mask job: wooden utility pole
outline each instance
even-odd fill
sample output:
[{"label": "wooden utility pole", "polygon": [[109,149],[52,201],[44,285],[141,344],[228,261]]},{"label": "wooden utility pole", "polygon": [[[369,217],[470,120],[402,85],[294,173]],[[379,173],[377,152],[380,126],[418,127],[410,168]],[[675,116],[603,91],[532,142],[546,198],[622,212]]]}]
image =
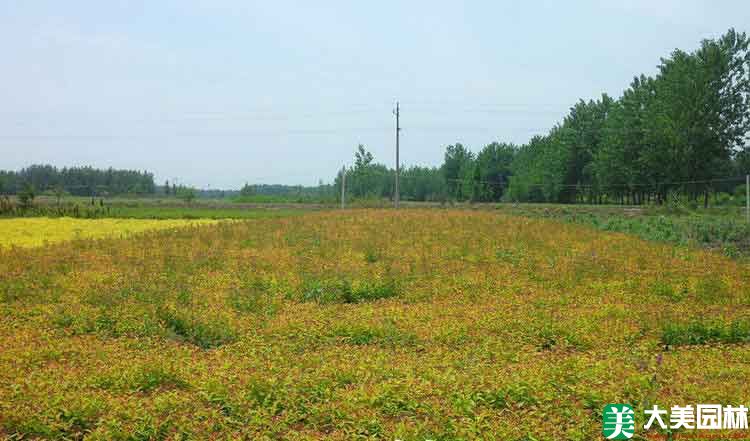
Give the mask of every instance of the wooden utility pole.
[{"label": "wooden utility pole", "polygon": [[341,189],[341,208],[344,209],[345,207],[345,188],[346,170],[345,166],[342,166],[342,170]]},{"label": "wooden utility pole", "polygon": [[400,165],[399,154],[399,142],[400,126],[399,119],[400,115],[399,102],[396,103],[396,108],[394,112],[396,119],[396,160],[395,179],[394,202],[394,207],[399,208],[400,191],[399,190]]}]

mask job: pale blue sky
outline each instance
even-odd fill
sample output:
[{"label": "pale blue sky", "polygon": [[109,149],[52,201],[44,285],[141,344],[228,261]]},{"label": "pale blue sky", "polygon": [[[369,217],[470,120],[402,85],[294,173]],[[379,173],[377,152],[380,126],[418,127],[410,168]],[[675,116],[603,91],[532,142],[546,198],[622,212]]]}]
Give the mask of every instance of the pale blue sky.
[{"label": "pale blue sky", "polygon": [[231,188],[250,183],[316,184],[319,178],[328,182],[344,162],[350,162],[357,143],[365,143],[379,161],[394,165],[393,104],[397,98],[402,103],[402,163],[439,165],[446,144],[461,142],[475,150],[494,140],[522,143],[558,122],[579,98],[594,98],[605,92],[618,97],[636,73],[654,73],[660,58],[675,48],[693,50],[702,38],[717,37],[731,26],[745,32],[750,22],[750,1],[641,0],[617,2],[593,1],[356,1],[161,0],[157,1],[0,1],[0,169],[16,169],[33,163],[145,169],[155,172],[158,182],[168,179],[200,187]]}]

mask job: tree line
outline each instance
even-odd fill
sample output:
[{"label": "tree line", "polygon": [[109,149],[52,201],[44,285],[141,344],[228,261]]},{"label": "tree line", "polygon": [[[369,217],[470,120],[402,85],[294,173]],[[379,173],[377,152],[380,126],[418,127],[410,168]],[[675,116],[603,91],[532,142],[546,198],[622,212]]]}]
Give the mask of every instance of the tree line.
[{"label": "tree line", "polygon": [[246,184],[238,191],[228,191],[224,194],[235,202],[242,203],[334,203],[336,199],[333,187],[320,181],[318,186],[286,185],[278,184]]},{"label": "tree line", "polygon": [[130,194],[138,195],[143,194],[153,194],[156,190],[153,174],[146,171],[108,169],[104,170],[87,166],[81,167],[59,168],[49,165],[33,165],[17,171],[0,171],[0,194],[17,194],[31,190],[40,193],[46,192],[63,193],[79,196],[100,196]]},{"label": "tree line", "polygon": [[[707,204],[710,192],[731,191],[740,181],[721,181],[722,177],[736,177],[750,172],[750,154],[747,150],[750,128],[750,54],[747,35],[731,29],[720,38],[703,40],[698,49],[688,52],[677,49],[661,60],[655,76],[637,75],[618,100],[603,93],[600,98],[576,103],[562,121],[543,135],[535,136],[524,145],[495,142],[488,144],[475,153],[458,143],[446,147],[443,164],[438,167],[408,167],[402,173],[400,198],[415,200],[443,200],[612,203],[663,203],[673,192]],[[375,162],[364,146],[359,146],[355,155],[355,163],[347,172],[347,191],[354,197],[393,197],[393,170]],[[340,189],[341,175],[339,171],[334,186]]]}]

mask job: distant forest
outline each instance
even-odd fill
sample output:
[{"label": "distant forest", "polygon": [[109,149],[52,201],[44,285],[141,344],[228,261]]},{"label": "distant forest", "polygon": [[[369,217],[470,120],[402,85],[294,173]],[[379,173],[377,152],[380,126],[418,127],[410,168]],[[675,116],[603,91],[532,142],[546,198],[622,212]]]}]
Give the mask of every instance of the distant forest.
[{"label": "distant forest", "polygon": [[322,185],[315,187],[309,187],[285,185],[246,185],[240,190],[222,190],[208,189],[198,190],[165,181],[163,185],[156,185],[153,174],[147,171],[108,169],[99,169],[88,166],[80,167],[60,168],[50,165],[32,165],[17,171],[0,171],[0,194],[17,194],[30,190],[37,194],[68,194],[76,196],[165,196],[185,197],[186,193],[197,197],[214,198],[233,198],[239,201],[257,202],[267,199],[272,202],[280,198],[284,200],[297,201],[319,200],[332,197],[331,185]]},{"label": "distant forest", "polygon": [[[442,200],[617,203],[661,203],[674,192],[693,201],[708,200],[709,192],[731,192],[741,181],[735,178],[750,172],[750,157],[747,148],[750,125],[750,55],[747,35],[731,29],[720,38],[702,41],[698,49],[690,53],[677,49],[661,61],[656,76],[637,75],[618,100],[603,94],[600,99],[576,102],[562,122],[521,146],[500,142],[489,143],[476,153],[459,143],[447,146],[441,167],[407,167],[402,174],[400,193],[402,199],[421,200]],[[360,146],[355,154],[355,163],[346,173],[347,190],[353,198],[390,197],[393,193],[393,170],[375,162],[364,146]],[[334,185],[339,188],[342,176],[340,171]]]},{"label": "distant forest", "polygon": [[230,198],[238,202],[333,202],[335,193],[330,185],[309,186],[273,185],[262,184],[254,185],[245,185],[241,190],[195,189],[166,181],[161,185],[155,184],[153,173],[146,171],[107,169],[99,169],[88,166],[58,168],[51,165],[32,165],[17,171],[0,171],[0,194],[18,194],[31,191],[35,194],[48,194],[61,196],[65,194],[90,197],[125,196],[173,196],[183,198]]},{"label": "distant forest", "polygon": [[103,170],[90,167],[81,167],[59,168],[49,165],[33,165],[18,171],[0,171],[0,194],[16,194],[30,187],[35,192],[64,192],[72,195],[83,196],[101,196],[127,194],[154,194],[155,188],[153,174],[143,171],[107,169]]}]

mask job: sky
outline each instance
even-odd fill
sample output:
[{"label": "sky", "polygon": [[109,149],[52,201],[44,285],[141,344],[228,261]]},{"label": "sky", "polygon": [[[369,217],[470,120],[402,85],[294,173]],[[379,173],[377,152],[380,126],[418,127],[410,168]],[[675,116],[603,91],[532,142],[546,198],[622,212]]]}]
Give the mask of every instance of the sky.
[{"label": "sky", "polygon": [[165,180],[202,188],[231,189],[250,183],[309,185],[331,181],[339,168],[352,163],[357,144],[364,144],[380,163],[395,165],[395,123],[392,111],[397,100],[401,108],[401,165],[440,165],[447,145],[459,142],[475,151],[493,141],[524,143],[558,123],[578,99],[595,99],[605,93],[618,98],[636,74],[655,74],[659,60],[677,48],[693,51],[702,39],[718,37],[731,27],[748,32],[750,2],[744,0],[520,1],[348,1],[164,0],[154,1],[0,0],[0,169],[16,170],[31,164],[46,163],[60,166],[87,165],[152,171],[160,184]]}]

